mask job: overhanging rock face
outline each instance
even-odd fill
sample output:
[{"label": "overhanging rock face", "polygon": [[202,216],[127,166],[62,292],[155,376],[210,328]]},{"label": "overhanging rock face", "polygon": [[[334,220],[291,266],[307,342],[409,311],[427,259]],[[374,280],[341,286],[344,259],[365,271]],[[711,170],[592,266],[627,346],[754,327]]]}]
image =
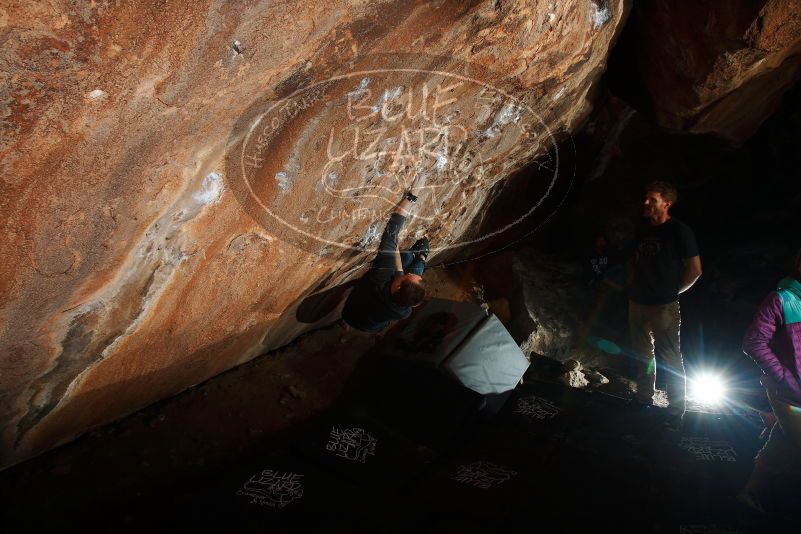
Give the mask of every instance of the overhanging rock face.
[{"label": "overhanging rock face", "polygon": [[311,326],[294,321],[293,304],[313,289],[333,286],[356,276],[371,257],[387,211],[413,177],[422,175],[427,187],[406,240],[425,231],[441,256],[459,253],[474,220],[482,216],[491,187],[538,157],[558,175],[554,138],[577,129],[591,108],[586,95],[601,72],[628,8],[623,0],[443,2],[271,2],[166,2],[76,3],[55,0],[0,7],[0,100],[0,175],[3,181],[0,292],[0,465],[7,466],[199,382],[288,341]]},{"label": "overhanging rock face", "polygon": [[642,70],[656,117],[661,125],[682,132],[718,134],[737,146],[754,134],[765,119],[778,108],[782,95],[801,78],[801,0],[771,0],[756,2],[748,0],[683,2],[679,0],[656,0],[638,4],[635,12],[641,27],[642,49]]}]

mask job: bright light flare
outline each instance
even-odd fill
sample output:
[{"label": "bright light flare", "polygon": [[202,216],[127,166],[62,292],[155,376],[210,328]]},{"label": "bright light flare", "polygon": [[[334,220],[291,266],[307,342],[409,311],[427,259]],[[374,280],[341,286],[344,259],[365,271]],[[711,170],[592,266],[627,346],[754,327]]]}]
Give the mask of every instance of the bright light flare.
[{"label": "bright light flare", "polygon": [[697,401],[702,404],[710,406],[718,405],[724,400],[726,392],[725,384],[721,376],[710,373],[702,373],[694,378],[691,383],[692,391],[691,396]]}]

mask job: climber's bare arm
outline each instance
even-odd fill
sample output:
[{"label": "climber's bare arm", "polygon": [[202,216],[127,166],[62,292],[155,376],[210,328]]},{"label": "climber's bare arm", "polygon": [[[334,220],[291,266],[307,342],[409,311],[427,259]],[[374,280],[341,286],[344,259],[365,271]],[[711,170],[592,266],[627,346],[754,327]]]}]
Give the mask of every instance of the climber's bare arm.
[{"label": "climber's bare arm", "polygon": [[678,293],[683,293],[692,287],[702,274],[702,269],[700,256],[695,256],[682,261],[685,267],[681,282],[681,286]]},{"label": "climber's bare arm", "polygon": [[[405,217],[409,217],[413,203],[405,197],[406,193],[404,190],[404,196],[396,208],[394,213],[399,213]],[[418,192],[424,180],[421,174],[416,176],[408,191],[415,195]]]},{"label": "climber's bare arm", "polygon": [[[404,191],[404,196],[395,209],[394,212],[403,216],[404,218],[409,216],[414,203],[406,198],[407,191]],[[424,181],[424,178],[419,174],[414,180],[408,190],[408,192],[414,195],[418,192]],[[394,252],[394,266],[396,271],[403,272],[402,263],[397,240],[395,241],[396,246]]]},{"label": "climber's bare arm", "polygon": [[403,272],[402,260],[400,254],[399,250],[396,248],[394,255],[394,259],[395,269],[396,272]]}]

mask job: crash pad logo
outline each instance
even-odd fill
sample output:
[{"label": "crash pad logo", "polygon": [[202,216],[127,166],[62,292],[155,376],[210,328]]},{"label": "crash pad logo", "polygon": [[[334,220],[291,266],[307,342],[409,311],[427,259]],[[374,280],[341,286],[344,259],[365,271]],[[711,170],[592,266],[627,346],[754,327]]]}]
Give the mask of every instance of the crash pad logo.
[{"label": "crash pad logo", "polygon": [[235,494],[250,497],[252,504],[258,504],[274,508],[282,509],[294,501],[303,497],[303,475],[290,472],[283,472],[275,470],[264,470],[259,474],[252,476]]},{"label": "crash pad logo", "polygon": [[736,451],[728,441],[722,440],[711,440],[708,438],[685,438],[680,439],[679,448],[691,454],[699,461],[709,461],[714,462],[718,461],[733,462],[737,462],[737,456]]},{"label": "crash pad logo", "polygon": [[[532,92],[519,88],[499,88],[483,82],[480,77],[411,67],[407,65],[443,64],[434,60],[396,56],[364,59],[351,71],[331,76],[300,73],[297,79],[278,88],[287,96],[257,99],[236,125],[226,151],[226,171],[236,197],[251,216],[274,235],[322,255],[341,249],[364,250],[376,245],[387,216],[416,179],[418,201],[407,229],[418,236],[427,231],[451,236],[433,243],[432,252],[476,242],[503,232],[534,213],[553,189],[558,172],[558,148],[550,130],[522,98]],[[528,211],[509,225],[482,235],[461,239],[480,211],[493,185],[521,166],[532,161],[547,171],[549,181],[541,199],[532,199]]]},{"label": "crash pad logo", "polygon": [[326,450],[336,456],[353,462],[366,463],[368,457],[375,455],[377,440],[362,428],[349,428],[341,429],[333,427],[329,435],[329,439],[325,446]]},{"label": "crash pad logo", "polygon": [[545,420],[550,419],[559,414],[561,410],[558,406],[546,399],[532,395],[527,397],[520,397],[517,401],[514,413],[531,419],[540,420]]},{"label": "crash pad logo", "polygon": [[518,474],[516,471],[488,461],[477,461],[469,464],[458,466],[456,474],[452,479],[457,482],[483,489],[489,489],[497,486],[509,480]]}]

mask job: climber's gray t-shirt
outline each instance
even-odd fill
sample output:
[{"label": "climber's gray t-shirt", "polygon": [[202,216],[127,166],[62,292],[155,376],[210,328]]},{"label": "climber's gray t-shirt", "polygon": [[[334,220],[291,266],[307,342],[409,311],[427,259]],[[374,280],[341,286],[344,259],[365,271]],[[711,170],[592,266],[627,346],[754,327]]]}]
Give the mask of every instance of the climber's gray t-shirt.
[{"label": "climber's gray t-shirt", "polygon": [[391,299],[390,288],[392,280],[398,276],[402,276],[404,272],[395,270],[395,252],[398,247],[398,236],[407,218],[399,213],[393,213],[386,226],[379,245],[377,255],[370,270],[358,282],[348,297],[343,308],[342,317],[347,324],[362,331],[377,333],[382,331],[393,321],[407,318],[411,313],[411,308],[397,304]]}]

